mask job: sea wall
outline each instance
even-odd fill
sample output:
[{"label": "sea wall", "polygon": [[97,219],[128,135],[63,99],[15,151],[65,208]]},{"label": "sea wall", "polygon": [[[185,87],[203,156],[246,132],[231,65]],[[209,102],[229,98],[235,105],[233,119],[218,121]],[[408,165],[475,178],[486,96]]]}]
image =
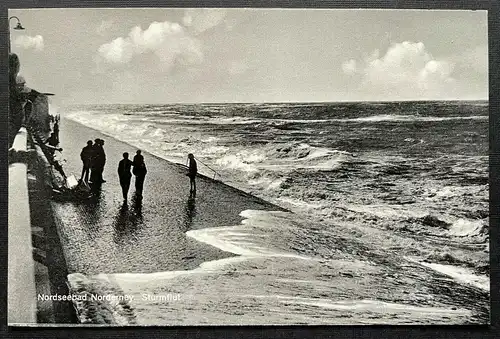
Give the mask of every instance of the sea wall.
[{"label": "sea wall", "polygon": [[[32,164],[32,171],[36,178],[36,189],[31,189],[30,194],[30,204],[32,220],[32,226],[41,229],[43,236],[43,250],[39,252],[43,253],[43,262],[47,271],[48,281],[41,282],[37,281],[37,284],[44,284],[46,288],[45,298],[51,295],[68,295],[67,274],[68,276],[67,266],[61,243],[61,238],[58,231],[60,221],[52,206],[53,182],[53,168],[39,145],[33,144],[34,151],[35,151]],[[72,302],[55,300],[57,301],[45,301],[45,304],[50,304],[51,322],[62,324],[69,324],[77,322]],[[41,305],[44,301],[39,301],[39,310]]]},{"label": "sea wall", "polygon": [[36,296],[35,277],[31,231],[27,174],[27,156],[20,156],[27,153],[27,131],[23,126],[16,136],[12,148],[17,156],[9,156],[9,165],[8,218],[8,325],[36,323]]},{"label": "sea wall", "polygon": [[[15,135],[11,135],[12,144],[8,156],[9,167],[8,210],[8,325],[25,325],[36,324],[40,307],[37,297],[40,290],[48,289],[50,293],[64,294],[67,290],[66,282],[67,270],[60,246],[50,202],[52,190],[52,166],[30,132],[35,129],[39,140],[46,140],[52,131],[48,97],[42,94],[38,94],[24,106],[24,111],[9,111],[9,115],[26,113],[28,128],[21,126]],[[67,324],[68,313],[67,306],[55,303],[51,307],[52,319],[63,319]],[[43,279],[39,271],[41,266],[35,263],[35,260],[46,267],[50,277]],[[20,105],[13,105],[9,108],[20,108]],[[9,132],[18,129],[9,126]]]}]

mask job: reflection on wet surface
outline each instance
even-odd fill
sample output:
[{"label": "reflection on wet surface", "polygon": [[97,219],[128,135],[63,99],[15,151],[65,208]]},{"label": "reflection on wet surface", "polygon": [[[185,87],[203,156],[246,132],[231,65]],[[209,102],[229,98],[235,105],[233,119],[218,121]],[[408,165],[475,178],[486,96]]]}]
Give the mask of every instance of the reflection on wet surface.
[{"label": "reflection on wet surface", "polygon": [[132,241],[136,239],[134,235],[139,227],[143,225],[142,210],[142,199],[135,198],[130,207],[127,202],[123,202],[122,206],[119,209],[112,226],[115,230],[114,235],[114,242],[119,245],[119,244],[123,244],[125,240]]},{"label": "reflection on wet surface", "polygon": [[99,227],[102,218],[105,213],[106,207],[105,201],[101,198],[102,192],[98,189],[91,198],[86,200],[76,201],[73,209],[76,214],[76,218],[80,220],[86,225],[85,229],[88,237],[90,240],[95,239],[99,232]]},{"label": "reflection on wet surface", "polygon": [[193,222],[193,218],[197,217],[196,216],[196,203],[195,198],[194,198],[190,196],[187,200],[187,202],[185,208],[186,216],[185,227],[185,231],[186,231],[190,230]]}]

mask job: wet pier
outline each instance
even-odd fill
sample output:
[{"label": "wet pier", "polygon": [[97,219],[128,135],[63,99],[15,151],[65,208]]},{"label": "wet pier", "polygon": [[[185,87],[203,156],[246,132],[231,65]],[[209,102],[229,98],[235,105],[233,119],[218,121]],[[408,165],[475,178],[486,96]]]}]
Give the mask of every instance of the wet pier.
[{"label": "wet pier", "polygon": [[162,271],[191,269],[206,261],[224,258],[234,255],[197,241],[186,236],[187,231],[210,227],[238,225],[243,218],[239,216],[240,212],[249,209],[279,210],[279,208],[264,201],[206,177],[198,177],[196,199],[189,199],[189,181],[185,169],[180,166],[143,152],[148,170],[144,186],[143,199],[136,199],[133,177],[128,202],[124,204],[118,178],[117,168],[123,152],[128,152],[133,157],[137,148],[119,141],[71,121],[64,119],[61,124],[60,140],[66,162],[64,166],[66,172],[79,178],[81,171],[80,151],[87,141],[100,138],[105,140],[106,163],[103,176],[106,181],[94,198],[80,201],[54,201],[52,205],[58,220],[58,230],[68,267],[68,273],[96,274],[101,273],[145,273]]}]

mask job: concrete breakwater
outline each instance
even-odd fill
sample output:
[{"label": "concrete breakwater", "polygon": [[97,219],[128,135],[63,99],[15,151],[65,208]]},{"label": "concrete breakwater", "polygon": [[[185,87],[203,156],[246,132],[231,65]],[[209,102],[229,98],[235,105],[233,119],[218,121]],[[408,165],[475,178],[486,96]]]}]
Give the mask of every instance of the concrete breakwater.
[{"label": "concrete breakwater", "polygon": [[[20,159],[16,159],[11,161],[9,165],[9,206],[8,210],[9,216],[8,232],[9,236],[8,249],[8,324],[27,323],[32,323],[36,322],[36,310],[34,264],[32,259],[31,230],[28,196],[27,169],[27,164]],[[26,143],[27,133],[24,127],[18,134],[14,140],[13,149],[18,155],[26,152]],[[24,305],[20,309],[18,305]]]},{"label": "concrete breakwater", "polygon": [[[23,127],[15,138],[13,149],[17,155],[10,157],[9,172],[9,277],[8,303],[9,307],[9,325],[26,325],[38,323],[69,323],[74,322],[72,307],[70,303],[44,300],[40,296],[61,293],[67,293],[66,277],[67,271],[56,226],[57,220],[50,203],[52,192],[52,167],[39,146],[35,142]],[[19,142],[25,147],[18,147]]]},{"label": "concrete breakwater", "polygon": [[19,58],[12,52],[9,56],[9,146],[8,161],[9,165],[8,210],[9,215],[8,232],[8,324],[12,326],[19,325],[33,325],[39,323],[69,323],[74,322],[71,305],[67,303],[59,303],[40,299],[39,296],[67,292],[66,279],[66,264],[62,254],[53,211],[50,203],[54,173],[53,168],[41,147],[55,129],[51,125],[55,120],[55,116],[50,114],[50,107],[47,95],[26,87],[24,77],[18,77],[20,66]]}]

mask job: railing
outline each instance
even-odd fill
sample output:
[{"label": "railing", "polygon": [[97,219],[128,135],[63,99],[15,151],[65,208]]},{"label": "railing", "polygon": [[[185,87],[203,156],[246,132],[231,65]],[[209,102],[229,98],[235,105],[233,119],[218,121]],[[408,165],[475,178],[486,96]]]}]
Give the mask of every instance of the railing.
[{"label": "railing", "polygon": [[35,274],[31,234],[31,225],[29,205],[27,174],[27,133],[26,128],[22,127],[16,136],[12,148],[16,152],[9,159],[9,166],[8,217],[8,325],[36,323],[37,301],[36,297]]}]

